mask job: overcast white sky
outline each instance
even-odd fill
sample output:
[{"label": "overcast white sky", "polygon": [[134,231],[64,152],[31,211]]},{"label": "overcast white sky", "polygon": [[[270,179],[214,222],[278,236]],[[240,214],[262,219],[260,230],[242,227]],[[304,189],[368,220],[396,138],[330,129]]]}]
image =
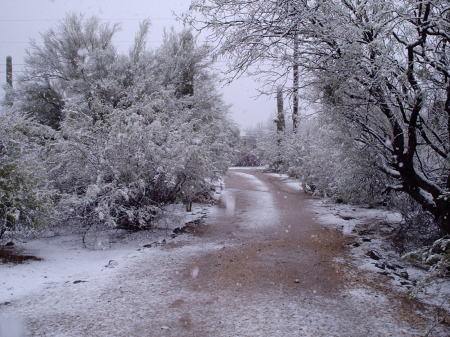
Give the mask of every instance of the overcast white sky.
[{"label": "overcast white sky", "polygon": [[[0,73],[1,83],[5,83],[5,56],[12,55],[15,75],[22,69],[24,55],[30,39],[39,39],[39,33],[43,32],[56,25],[61,18],[68,12],[74,12],[97,16],[106,21],[120,23],[122,29],[117,35],[115,40],[119,50],[126,52],[132,43],[140,21],[146,18],[150,19],[152,23],[151,31],[148,41],[148,47],[155,47],[159,45],[162,39],[163,29],[173,27],[177,29],[183,28],[176,20],[172,12],[181,13],[189,8],[190,0],[0,0],[1,5],[0,20]],[[269,120],[275,109],[275,102],[273,98],[261,97],[255,100],[257,84],[252,78],[244,77],[221,89],[226,103],[231,104],[231,116],[243,129]]]}]

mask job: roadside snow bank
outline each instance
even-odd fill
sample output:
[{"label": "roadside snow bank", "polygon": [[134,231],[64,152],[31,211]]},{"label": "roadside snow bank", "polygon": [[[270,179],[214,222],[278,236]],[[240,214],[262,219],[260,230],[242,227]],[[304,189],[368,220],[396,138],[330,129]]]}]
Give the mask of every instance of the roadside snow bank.
[{"label": "roadside snow bank", "polygon": [[299,191],[303,191],[303,188],[300,181],[287,175],[288,174],[270,173],[265,173],[269,176],[275,177],[280,179],[284,184],[292,189]]},{"label": "roadside snow bank", "polygon": [[254,175],[241,172],[232,171],[232,174],[237,175],[241,177],[245,178],[251,182],[256,188],[257,190],[265,192],[268,192],[269,190],[268,186],[262,181],[255,176]]},{"label": "roadside snow bank", "polygon": [[232,171],[235,170],[266,170],[267,168],[266,166],[250,167],[244,167],[246,166],[242,167],[236,166],[235,167],[231,167],[228,169]]}]

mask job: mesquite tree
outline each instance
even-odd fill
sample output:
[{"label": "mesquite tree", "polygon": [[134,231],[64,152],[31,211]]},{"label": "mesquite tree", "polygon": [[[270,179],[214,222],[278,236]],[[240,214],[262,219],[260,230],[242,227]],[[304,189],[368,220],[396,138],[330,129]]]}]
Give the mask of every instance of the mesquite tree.
[{"label": "mesquite tree", "polygon": [[[85,18],[81,15],[70,14],[56,27],[42,34],[42,41],[33,41],[25,59],[25,71],[19,79],[16,94],[19,98],[20,109],[28,113],[41,122],[58,130],[64,117],[63,112],[68,97],[78,95],[80,104],[87,106],[84,110],[92,112],[96,99],[92,93],[100,94],[99,86],[107,77],[111,66],[118,56],[112,43],[112,38],[120,26],[103,23],[96,17]],[[96,96],[105,101],[111,101],[110,97],[114,95],[105,88],[101,88],[102,97]]]}]

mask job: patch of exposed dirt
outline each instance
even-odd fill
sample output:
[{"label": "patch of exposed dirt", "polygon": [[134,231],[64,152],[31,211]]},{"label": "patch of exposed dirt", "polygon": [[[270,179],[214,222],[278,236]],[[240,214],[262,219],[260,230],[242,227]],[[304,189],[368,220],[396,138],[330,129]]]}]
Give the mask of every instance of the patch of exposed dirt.
[{"label": "patch of exposed dirt", "polygon": [[22,264],[29,261],[42,261],[42,258],[37,257],[32,255],[27,255],[17,249],[13,246],[3,246],[5,247],[0,247],[0,261],[1,263],[5,263]]},{"label": "patch of exposed dirt", "polygon": [[202,218],[187,223],[182,227],[178,227],[174,229],[172,235],[171,233],[172,238],[174,238],[179,235],[182,234],[191,234],[197,236],[203,236],[207,230],[207,226],[205,226],[204,219]]}]

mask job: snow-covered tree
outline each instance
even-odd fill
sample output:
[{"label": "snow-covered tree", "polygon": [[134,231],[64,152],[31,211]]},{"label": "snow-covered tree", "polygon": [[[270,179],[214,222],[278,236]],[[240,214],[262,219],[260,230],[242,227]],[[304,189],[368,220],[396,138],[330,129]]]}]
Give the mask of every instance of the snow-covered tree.
[{"label": "snow-covered tree", "polygon": [[118,29],[118,25],[101,24],[96,17],[85,18],[81,15],[69,14],[57,27],[42,34],[42,40],[32,42],[31,47],[25,60],[25,72],[18,80],[18,89],[15,93],[19,98],[20,109],[31,115],[41,122],[58,129],[63,116],[63,109],[68,100],[76,94],[83,98],[79,101],[86,105],[86,112],[98,100],[105,99],[110,100],[112,94],[102,83],[111,71],[110,67],[115,61],[117,54],[112,44],[112,38]]}]

